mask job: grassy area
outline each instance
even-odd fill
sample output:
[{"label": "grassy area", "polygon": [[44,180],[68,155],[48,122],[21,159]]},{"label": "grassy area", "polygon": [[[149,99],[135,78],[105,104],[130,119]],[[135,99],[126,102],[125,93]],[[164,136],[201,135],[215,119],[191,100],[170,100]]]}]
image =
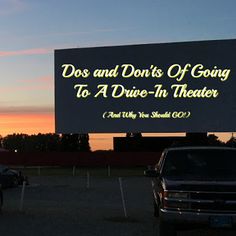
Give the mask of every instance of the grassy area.
[{"label": "grassy area", "polygon": [[103,168],[99,167],[95,168],[87,167],[76,167],[75,169],[72,167],[26,167],[24,168],[19,168],[23,173],[24,175],[31,176],[40,176],[38,175],[45,176],[73,176],[73,174],[76,176],[86,176],[88,172],[92,176],[104,177],[109,175],[117,177],[122,176],[143,176],[143,173],[146,168],[142,167],[124,168],[110,167],[110,172],[108,168]]}]

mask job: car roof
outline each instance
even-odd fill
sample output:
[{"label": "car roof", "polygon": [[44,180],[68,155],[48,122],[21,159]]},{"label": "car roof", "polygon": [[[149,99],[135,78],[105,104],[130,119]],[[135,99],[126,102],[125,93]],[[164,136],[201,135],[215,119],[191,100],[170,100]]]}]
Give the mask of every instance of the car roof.
[{"label": "car roof", "polygon": [[173,147],[165,149],[165,151],[170,151],[185,150],[227,150],[236,151],[236,148],[228,147],[211,146],[184,146],[182,147]]}]

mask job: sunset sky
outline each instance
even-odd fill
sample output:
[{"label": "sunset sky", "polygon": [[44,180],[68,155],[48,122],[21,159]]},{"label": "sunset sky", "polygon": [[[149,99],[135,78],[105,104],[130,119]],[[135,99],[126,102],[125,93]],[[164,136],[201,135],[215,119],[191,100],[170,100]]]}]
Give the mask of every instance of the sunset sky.
[{"label": "sunset sky", "polygon": [[[54,132],[54,54],[54,49],[95,46],[116,45],[170,42],[201,40],[226,39],[236,38],[236,0],[200,0],[196,1],[182,0],[87,0],[70,0],[66,1],[48,0],[39,1],[33,0],[0,0],[0,135],[4,136],[13,133],[29,133],[27,134]],[[94,134],[90,136],[92,149],[112,149],[112,134]],[[232,134],[229,133],[220,134],[221,139],[227,140]],[[123,137],[124,134],[117,134]]]}]

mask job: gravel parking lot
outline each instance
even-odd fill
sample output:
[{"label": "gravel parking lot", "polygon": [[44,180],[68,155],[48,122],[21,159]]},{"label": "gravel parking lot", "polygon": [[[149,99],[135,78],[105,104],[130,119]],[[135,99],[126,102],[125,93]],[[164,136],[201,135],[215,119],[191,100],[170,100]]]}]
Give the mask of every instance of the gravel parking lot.
[{"label": "gravel parking lot", "polygon": [[[151,189],[150,180],[142,177],[129,177],[123,178],[124,193],[127,206],[128,219],[125,219],[122,206],[118,178],[112,177],[91,177],[90,188],[86,189],[86,177],[76,177],[56,176],[44,177],[30,177],[30,185],[26,187],[24,203],[24,211],[20,213],[19,208],[21,191],[21,187],[4,190],[4,206],[0,218],[1,225],[0,230],[0,235],[9,236],[15,235],[20,236],[42,236],[47,235],[54,236],[70,236],[74,235],[87,236],[93,235],[132,236],[132,235],[139,236],[143,235],[148,236],[157,235],[157,227],[156,220],[153,216]],[[195,230],[193,231],[179,232],[180,236],[197,235],[228,235],[226,236],[235,235],[235,231],[221,231]]]}]

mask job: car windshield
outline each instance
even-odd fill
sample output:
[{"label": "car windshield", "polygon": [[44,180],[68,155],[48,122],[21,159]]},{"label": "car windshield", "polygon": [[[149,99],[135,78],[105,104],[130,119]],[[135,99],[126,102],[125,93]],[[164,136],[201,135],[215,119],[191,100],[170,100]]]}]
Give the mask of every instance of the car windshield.
[{"label": "car windshield", "polygon": [[211,179],[231,179],[236,180],[236,150],[218,149],[187,149],[185,150],[173,150],[169,151],[166,157],[164,165],[162,175],[168,177],[196,179],[204,178]]}]

